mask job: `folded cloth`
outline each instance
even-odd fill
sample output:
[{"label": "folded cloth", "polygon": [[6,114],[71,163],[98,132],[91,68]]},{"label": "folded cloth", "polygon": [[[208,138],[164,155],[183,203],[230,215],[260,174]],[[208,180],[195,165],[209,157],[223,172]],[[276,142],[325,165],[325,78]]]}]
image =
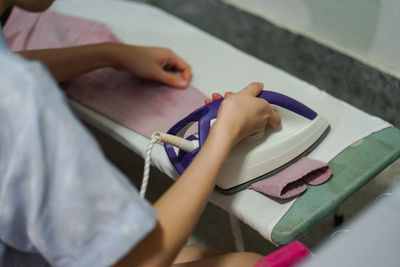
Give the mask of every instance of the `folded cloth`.
[{"label": "folded cloth", "polygon": [[265,179],[252,184],[248,188],[252,189],[263,194],[278,198],[285,199],[297,196],[307,190],[307,184],[314,185],[318,185],[324,183],[331,177],[332,171],[331,167],[326,163],[304,157],[303,157],[277,174]]},{"label": "folded cloth", "polygon": [[[169,87],[156,82],[140,79],[128,73],[109,68],[97,70],[66,82],[61,85],[69,97],[83,104],[112,119],[142,135],[150,138],[153,131],[157,130],[165,132],[178,121],[202,105],[206,96],[191,85],[183,90]],[[52,48],[90,44],[102,42],[121,42],[105,25],[89,20],[62,15],[51,11],[40,13],[31,13],[15,7],[4,30],[6,39],[11,49],[15,51],[22,50]]]}]

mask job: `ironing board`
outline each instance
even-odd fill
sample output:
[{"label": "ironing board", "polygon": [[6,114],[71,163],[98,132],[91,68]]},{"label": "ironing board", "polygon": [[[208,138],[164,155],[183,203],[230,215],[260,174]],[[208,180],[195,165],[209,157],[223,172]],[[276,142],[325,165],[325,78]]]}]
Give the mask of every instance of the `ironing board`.
[{"label": "ironing board", "polygon": [[381,131],[372,134],[344,150],[333,159],[329,163],[332,168],[335,179],[330,180],[321,186],[309,188],[307,192],[298,198],[294,204],[274,228],[271,237],[273,242],[277,244],[288,244],[310,230],[312,226],[328,215],[343,202],[356,191],[372,179],[400,156],[400,130],[392,126]]},{"label": "ironing board", "polygon": [[[155,45],[172,47],[177,54],[182,55],[194,68],[194,76],[192,83],[204,93],[210,95],[217,88],[221,89],[228,88],[233,91],[237,91],[244,87],[249,81],[258,81],[260,77],[275,77],[265,81],[269,88],[290,88],[292,93],[296,94],[295,98],[317,108],[319,103],[313,103],[313,95],[308,99],[303,97],[308,92],[314,92],[318,98],[328,97],[326,93],[320,92],[311,86],[273,67],[239,51],[220,41],[176,19],[160,13],[162,11],[134,3],[119,1],[91,0],[65,0],[54,2],[51,9],[65,14],[89,18],[104,23],[111,28],[117,36],[140,45]],[[297,213],[302,213],[308,210],[315,198],[307,201],[307,195],[313,195],[311,190],[296,201],[295,206],[278,212],[287,213],[281,221],[272,223],[275,227],[266,231],[264,224],[260,224],[259,211],[265,212],[264,216],[268,216],[269,209],[262,211],[262,206],[249,213],[246,209],[264,201],[262,195],[249,190],[245,193],[229,197],[222,197],[216,193],[212,194],[210,201],[236,216],[259,232],[267,239],[277,244],[285,244],[296,238],[303,233],[359,187],[364,184],[399,155],[400,144],[395,142],[396,137],[392,137],[394,142],[386,144],[377,142],[377,146],[382,145],[386,148],[380,155],[393,154],[389,161],[378,155],[379,166],[371,169],[364,168],[362,173],[357,173],[353,186],[342,191],[328,188],[337,193],[329,199],[321,201],[317,198],[317,203],[325,203],[309,214],[305,213],[298,217]],[[148,143],[148,139],[104,116],[71,100],[72,107],[83,120],[103,131],[143,157]],[[176,178],[176,173],[161,146],[156,146],[153,150],[153,155],[152,159],[155,166],[165,173]],[[355,151],[361,148],[370,147],[372,143],[376,142],[373,136],[388,132],[398,132],[392,127],[365,138],[364,143],[357,148],[349,149]],[[150,23],[141,23],[140,29],[133,32],[129,25],[139,21],[148,21],[153,15],[160,23],[155,26]],[[225,67],[221,67],[218,62],[212,60],[212,56],[219,57],[222,49],[227,52],[224,58]],[[218,51],[217,54],[207,57],[194,54],[193,51]],[[357,111],[343,102],[339,107]],[[343,166],[339,165],[335,173],[340,177]],[[132,5],[141,10],[133,15]],[[323,188],[317,195],[325,196]],[[244,70],[251,65],[251,72]],[[171,23],[173,27],[164,28]],[[190,54],[186,48],[191,47]],[[142,38],[137,38],[139,34]]]},{"label": "ironing board", "polygon": [[[394,127],[390,127],[374,133],[356,143],[356,145],[348,147],[333,159],[329,163],[332,168],[335,179],[331,179],[326,183],[317,187],[311,187],[304,194],[299,197],[273,229],[271,236],[271,241],[277,245],[285,245],[295,240],[306,233],[317,223],[333,211],[350,196],[398,158],[400,157],[400,130]],[[71,101],[72,107],[83,120],[105,132],[129,148],[140,153],[136,145],[132,144],[131,139],[136,137],[134,132],[122,126],[118,125],[114,122],[93,111],[86,108],[75,101]]]}]

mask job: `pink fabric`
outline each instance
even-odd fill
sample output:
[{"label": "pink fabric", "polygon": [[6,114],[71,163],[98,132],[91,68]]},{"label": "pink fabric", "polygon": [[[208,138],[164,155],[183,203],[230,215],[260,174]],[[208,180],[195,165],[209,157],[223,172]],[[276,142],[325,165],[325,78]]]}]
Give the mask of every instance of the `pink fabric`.
[{"label": "pink fabric", "polygon": [[6,24],[3,30],[8,44],[11,50],[16,51],[34,49],[56,48],[70,46],[96,43],[108,41],[120,42],[107,27],[99,23],[89,20],[62,15],[58,13],[50,11],[46,11],[41,13],[28,12],[18,8],[14,7]]},{"label": "pink fabric", "polygon": [[156,130],[165,132],[178,121],[203,104],[204,95],[197,90],[190,86],[186,90],[172,88],[158,83],[139,79],[125,72],[117,71],[110,69],[101,69],[63,84],[63,88],[65,88],[67,95],[114,120],[127,127],[147,137],[151,137],[152,132]]},{"label": "pink fabric", "polygon": [[249,188],[261,193],[278,198],[285,199],[297,196],[307,190],[307,184],[316,185],[323,183],[331,177],[332,171],[331,167],[327,164],[319,161],[304,157],[299,160],[274,176],[264,179],[249,186]]},{"label": "pink fabric", "polygon": [[[155,130],[166,131],[178,121],[202,105],[206,96],[192,86],[183,90],[169,87],[156,82],[139,79],[127,73],[109,68],[97,70],[62,84],[68,96],[127,127],[147,137]],[[22,50],[50,48],[55,48],[111,41],[112,42],[119,42],[118,38],[105,26],[96,22],[85,19],[71,17],[48,11],[41,13],[30,13],[15,7],[4,29],[6,39],[11,49],[15,51]]]}]

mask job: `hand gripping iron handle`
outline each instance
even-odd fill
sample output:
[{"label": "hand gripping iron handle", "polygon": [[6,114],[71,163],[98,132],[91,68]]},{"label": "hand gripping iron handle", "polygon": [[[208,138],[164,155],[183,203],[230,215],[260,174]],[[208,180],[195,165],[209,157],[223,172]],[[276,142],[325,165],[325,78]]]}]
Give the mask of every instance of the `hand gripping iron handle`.
[{"label": "hand gripping iron handle", "polygon": [[[218,110],[223,98],[201,107],[193,112],[173,126],[168,132],[168,134],[177,135],[182,131],[190,124],[197,121],[198,123],[198,129],[199,149],[202,147],[205,141],[208,136],[211,124],[211,120],[217,117]],[[276,105],[296,113],[308,119],[312,120],[317,117],[317,113],[298,101],[285,95],[271,91],[263,91],[257,96],[264,99],[271,104]],[[198,149],[189,153],[178,155],[172,146],[164,143],[164,145],[168,156],[177,170],[181,174],[185,170],[197,153]],[[194,138],[192,135],[190,138]]]},{"label": "hand gripping iron handle", "polygon": [[313,120],[316,116],[317,118],[317,113],[312,110],[303,104],[294,99],[282,94],[276,92],[270,91],[263,91],[257,96],[264,99],[270,103],[270,104],[277,105],[283,108],[287,109],[300,115],[311,120]]}]

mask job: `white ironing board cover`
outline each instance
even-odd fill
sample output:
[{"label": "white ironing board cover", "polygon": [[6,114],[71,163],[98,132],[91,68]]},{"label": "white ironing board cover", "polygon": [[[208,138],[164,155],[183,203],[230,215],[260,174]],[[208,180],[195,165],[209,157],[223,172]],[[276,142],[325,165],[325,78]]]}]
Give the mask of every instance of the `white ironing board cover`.
[{"label": "white ironing board cover", "polygon": [[[286,94],[304,103],[329,120],[331,127],[331,131],[324,141],[308,156],[321,161],[328,162],[351,143],[391,125],[378,118],[365,113],[315,87],[245,53],[189,24],[155,7],[140,3],[117,0],[62,0],[53,2],[51,10],[69,15],[91,19],[105,24],[123,41],[130,44],[168,47],[186,60],[192,66],[193,74],[192,84],[204,93],[210,96],[213,92],[238,91],[251,82],[256,81],[264,82],[264,89],[276,91]],[[271,241],[271,234],[274,227],[296,200],[279,203],[251,190],[244,190],[233,195],[225,196],[215,192],[210,196],[210,201],[238,218],[256,230],[265,238]],[[104,131],[143,157],[148,143],[148,139],[77,103],[71,101],[73,107],[82,119]],[[177,173],[168,159],[162,146],[157,144],[152,153],[152,164],[173,179],[178,177]]]}]

